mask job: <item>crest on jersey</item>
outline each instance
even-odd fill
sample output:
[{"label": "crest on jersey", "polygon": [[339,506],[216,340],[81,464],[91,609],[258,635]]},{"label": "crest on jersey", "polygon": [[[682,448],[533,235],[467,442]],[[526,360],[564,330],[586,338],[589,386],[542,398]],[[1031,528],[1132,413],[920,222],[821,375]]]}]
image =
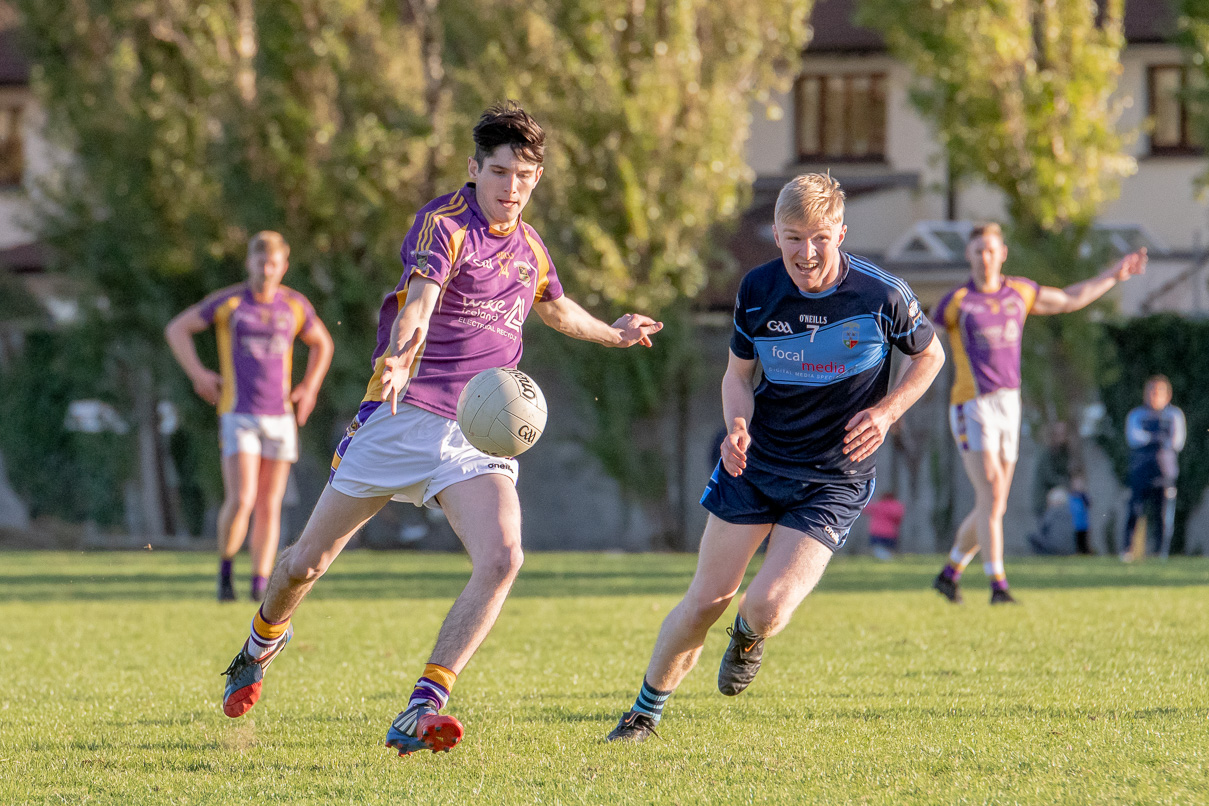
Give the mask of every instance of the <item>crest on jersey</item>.
[{"label": "crest on jersey", "polygon": [[530,287],[535,270],[533,266],[524,260],[515,260],[513,264],[517,271],[518,281],[526,288]]},{"label": "crest on jersey", "polygon": [[859,323],[854,322],[844,325],[842,332],[842,341],[845,347],[850,349],[854,347],[858,344],[860,336],[860,327]]},{"label": "crest on jersey", "polygon": [[413,253],[416,261],[416,269],[423,274],[426,270],[427,265],[430,255],[430,251],[425,250],[423,251],[417,251]]}]

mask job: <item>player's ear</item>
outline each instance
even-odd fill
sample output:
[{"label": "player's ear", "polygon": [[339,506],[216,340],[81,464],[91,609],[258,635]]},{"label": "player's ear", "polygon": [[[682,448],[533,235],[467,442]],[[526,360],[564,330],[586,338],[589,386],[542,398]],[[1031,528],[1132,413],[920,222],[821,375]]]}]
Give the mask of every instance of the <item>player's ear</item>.
[{"label": "player's ear", "polygon": [[479,171],[479,166],[474,156],[468,157],[468,172],[469,176],[472,180],[476,179]]},{"label": "player's ear", "polygon": [[846,232],[847,228],[846,225],[841,225],[839,231],[838,238],[836,242],[836,247],[840,246],[843,242],[846,236]]},{"label": "player's ear", "polygon": [[780,240],[780,236],[778,223],[774,220],[772,227],[772,230],[774,242],[777,247],[781,248]]},{"label": "player's ear", "polygon": [[535,172],[534,185],[536,185],[542,176],[545,168],[541,165],[537,165]]}]

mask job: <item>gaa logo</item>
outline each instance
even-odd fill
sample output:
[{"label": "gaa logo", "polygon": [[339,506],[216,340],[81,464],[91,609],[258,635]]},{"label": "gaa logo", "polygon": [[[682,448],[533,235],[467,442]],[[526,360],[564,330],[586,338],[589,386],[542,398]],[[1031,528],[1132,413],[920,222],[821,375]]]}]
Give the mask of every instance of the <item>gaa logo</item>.
[{"label": "gaa logo", "polygon": [[526,443],[531,444],[538,438],[539,434],[534,428],[528,425],[522,425],[516,432],[517,436]]},{"label": "gaa logo", "polygon": [[767,329],[775,333],[792,334],[793,332],[791,325],[789,323],[775,320],[772,320],[767,323]]}]

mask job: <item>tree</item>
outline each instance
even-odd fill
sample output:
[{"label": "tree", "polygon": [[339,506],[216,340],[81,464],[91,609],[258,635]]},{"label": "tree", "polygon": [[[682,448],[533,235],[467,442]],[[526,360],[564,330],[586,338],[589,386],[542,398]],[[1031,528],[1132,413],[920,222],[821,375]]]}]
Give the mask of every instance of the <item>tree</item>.
[{"label": "tree", "polygon": [[[1123,34],[1123,0],[1094,3],[1070,0],[863,0],[858,19],[882,32],[891,52],[908,66],[916,79],[910,96],[917,109],[934,124],[953,176],[985,182],[1002,194],[1010,221],[1011,262],[1042,284],[1065,286],[1099,270],[1109,255],[1090,229],[1100,208],[1119,193],[1120,180],[1136,171],[1136,162],[1126,149],[1133,135],[1121,131],[1117,123],[1126,100],[1117,94]],[[1095,347],[1101,337],[1084,313],[1034,320],[1025,339],[1025,395],[1044,420],[1072,420],[1094,393]]]},{"label": "tree", "polygon": [[[588,306],[607,315],[629,308],[657,315],[669,322],[653,351],[602,352],[590,345],[561,344],[552,351],[579,389],[596,425],[587,444],[628,494],[660,503],[662,530],[673,547],[684,547],[684,514],[690,498],[682,459],[688,390],[695,384],[697,347],[690,320],[691,303],[711,273],[731,267],[719,232],[744,209],[754,175],[744,159],[752,105],[792,80],[806,39],[811,0],[536,0],[501,0],[487,4],[457,0],[450,5],[447,53],[465,115],[500,97],[520,97],[551,133],[545,178],[533,211],[568,288]],[[675,441],[680,447],[669,452],[651,419],[670,410],[682,423]],[[669,491],[661,457],[670,454],[682,460],[673,476],[679,491]]]},{"label": "tree", "polygon": [[[63,268],[83,282],[98,303],[85,311],[87,335],[105,348],[91,391],[133,415],[143,442],[156,442],[155,401],[168,386],[185,409],[185,424],[206,443],[214,443],[213,416],[188,392],[162,346],[161,329],[171,315],[210,290],[240,280],[247,236],[262,228],[280,229],[293,243],[291,283],[312,296],[341,344],[316,423],[308,432],[325,442],[334,411],[346,412],[363,387],[373,319],[382,290],[397,282],[397,241],[419,203],[413,179],[426,161],[428,122],[411,98],[420,97],[414,32],[396,23],[394,4],[383,2],[336,4],[307,0],[255,5],[249,0],[194,4],[115,0],[101,8],[83,3],[52,4],[18,0],[38,92],[48,112],[47,130],[72,158],[44,187],[41,230]],[[147,511],[164,497],[151,449],[141,471]],[[158,517],[145,526],[153,534],[172,529]]]},{"label": "tree", "polygon": [[114,0],[102,10],[82,1],[58,4],[18,0],[50,125],[75,161],[48,189],[42,228],[62,263],[106,299],[105,310],[93,310],[88,326],[114,369],[96,384],[123,411],[146,405],[166,383],[187,406],[186,424],[212,443],[213,421],[167,363],[159,332],[169,316],[207,291],[239,279],[245,238],[259,228],[281,229],[294,245],[289,282],[312,297],[337,340],[337,356],[310,437],[361,397],[380,295],[398,281],[397,245],[419,206],[442,187],[462,180],[471,124],[486,104],[515,96],[552,132],[547,174],[532,210],[571,292],[604,317],[626,306],[680,318],[657,350],[616,352],[561,344],[559,353],[586,398],[598,398],[596,446],[608,470],[632,490],[663,495],[663,486],[634,471],[662,450],[651,441],[634,451],[634,418],[654,415],[690,383],[694,351],[686,310],[712,267],[727,263],[715,232],[742,208],[753,176],[743,160],[751,103],[790,78],[806,35],[809,0],[625,1],[349,0],[220,1],[203,4]]}]

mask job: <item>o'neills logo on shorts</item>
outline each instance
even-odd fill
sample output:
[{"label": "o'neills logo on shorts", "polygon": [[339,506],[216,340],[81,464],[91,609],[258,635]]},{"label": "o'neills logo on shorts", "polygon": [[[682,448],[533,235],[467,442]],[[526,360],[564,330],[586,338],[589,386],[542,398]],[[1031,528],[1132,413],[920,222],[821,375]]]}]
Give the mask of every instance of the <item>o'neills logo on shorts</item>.
[{"label": "o'neills logo on shorts", "polygon": [[487,465],[487,469],[500,470],[511,472],[512,470],[511,466],[504,463],[492,462]]}]

